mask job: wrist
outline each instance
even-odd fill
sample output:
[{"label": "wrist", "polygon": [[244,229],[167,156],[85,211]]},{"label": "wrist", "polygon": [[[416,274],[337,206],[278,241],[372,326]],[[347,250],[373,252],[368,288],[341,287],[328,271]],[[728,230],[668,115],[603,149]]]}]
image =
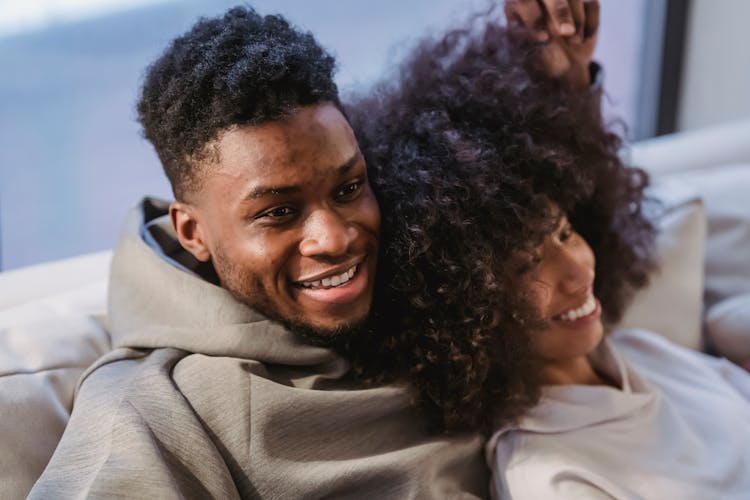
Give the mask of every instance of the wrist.
[{"label": "wrist", "polygon": [[567,73],[563,77],[562,79],[566,85],[573,89],[581,89],[588,88],[594,80],[593,77],[590,64],[584,65],[572,65]]}]

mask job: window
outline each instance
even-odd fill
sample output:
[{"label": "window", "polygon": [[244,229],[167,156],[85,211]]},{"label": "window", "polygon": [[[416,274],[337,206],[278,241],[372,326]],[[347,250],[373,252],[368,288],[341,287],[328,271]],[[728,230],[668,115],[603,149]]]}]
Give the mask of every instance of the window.
[{"label": "window", "polygon": [[[0,82],[0,240],[2,270],[113,247],[127,210],[144,195],[172,196],[151,146],[140,137],[134,109],[142,72],[171,38],[187,29],[199,15],[217,15],[237,1],[72,0],[0,1],[0,60],[4,69]],[[361,0],[256,0],[251,3],[262,13],[281,12],[298,25],[308,28],[338,57],[340,68],[338,79],[343,90],[367,84],[383,74],[408,43],[429,28],[449,25],[451,20],[487,5],[481,0],[383,0],[376,2]],[[646,0],[603,0],[602,32],[598,54],[606,69],[605,86],[611,97],[610,113],[621,115],[632,128],[638,124],[637,117],[642,35]]]}]

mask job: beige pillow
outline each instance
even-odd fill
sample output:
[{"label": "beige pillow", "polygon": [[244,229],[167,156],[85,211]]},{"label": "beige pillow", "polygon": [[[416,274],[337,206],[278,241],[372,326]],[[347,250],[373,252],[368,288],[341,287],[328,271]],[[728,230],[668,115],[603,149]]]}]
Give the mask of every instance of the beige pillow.
[{"label": "beige pillow", "polygon": [[656,252],[659,268],[652,276],[650,284],[638,292],[616,329],[637,328],[653,331],[680,345],[697,350],[703,348],[701,323],[703,302],[703,266],[706,232],[706,218],[703,204],[692,185],[668,177],[656,179],[649,193],[662,202],[662,207],[656,210],[652,217],[659,231]]},{"label": "beige pillow", "polygon": [[43,470],[57,445],[70,415],[74,388],[83,371],[97,358],[110,350],[110,339],[101,322],[106,306],[106,281],[100,281],[73,290],[0,310],[0,444],[0,499],[25,498],[32,486]]}]

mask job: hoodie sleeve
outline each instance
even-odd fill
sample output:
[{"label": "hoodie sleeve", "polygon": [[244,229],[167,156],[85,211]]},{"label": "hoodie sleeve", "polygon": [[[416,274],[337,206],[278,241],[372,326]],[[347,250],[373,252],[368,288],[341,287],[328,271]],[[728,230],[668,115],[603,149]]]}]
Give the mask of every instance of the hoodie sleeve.
[{"label": "hoodie sleeve", "polygon": [[115,497],[138,498],[240,498],[228,469],[189,405],[164,375],[180,356],[178,350],[162,350],[139,360],[123,360],[102,366],[93,372],[81,387],[69,424],[49,464],[29,495],[30,499],[67,498],[111,498]]}]

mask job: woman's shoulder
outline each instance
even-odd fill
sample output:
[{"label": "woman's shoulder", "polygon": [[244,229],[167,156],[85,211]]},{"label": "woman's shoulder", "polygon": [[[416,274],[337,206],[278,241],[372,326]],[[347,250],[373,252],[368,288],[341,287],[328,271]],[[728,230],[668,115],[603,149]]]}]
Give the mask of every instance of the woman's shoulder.
[{"label": "woman's shoulder", "polygon": [[680,361],[684,363],[701,363],[716,359],[710,356],[674,343],[658,333],[641,329],[624,329],[613,332],[609,337],[609,341],[616,351],[627,358],[629,362],[638,361],[649,361],[661,364],[663,369],[663,363],[668,360]]}]

